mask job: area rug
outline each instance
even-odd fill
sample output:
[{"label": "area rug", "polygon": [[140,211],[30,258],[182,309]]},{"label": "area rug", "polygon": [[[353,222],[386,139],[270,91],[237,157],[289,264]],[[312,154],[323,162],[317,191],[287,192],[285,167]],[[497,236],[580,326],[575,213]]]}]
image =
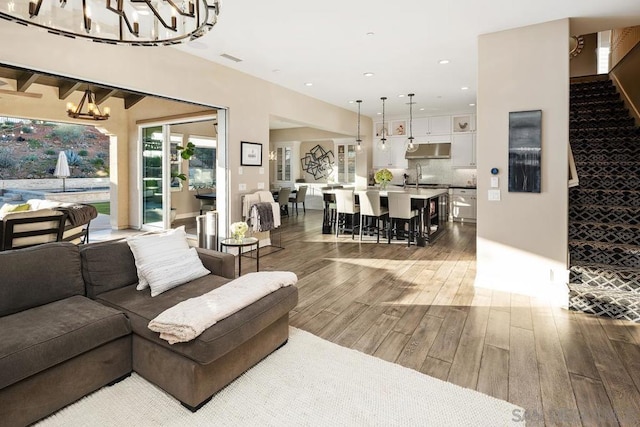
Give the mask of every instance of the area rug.
[{"label": "area rug", "polygon": [[525,425],[516,414],[523,414],[522,409],[507,402],[424,375],[416,371],[337,345],[295,328],[291,328],[289,342],[214,396],[212,400],[194,414],[184,408],[175,399],[136,374],[113,386],[103,388],[42,421],[38,426],[181,426],[478,426]]}]

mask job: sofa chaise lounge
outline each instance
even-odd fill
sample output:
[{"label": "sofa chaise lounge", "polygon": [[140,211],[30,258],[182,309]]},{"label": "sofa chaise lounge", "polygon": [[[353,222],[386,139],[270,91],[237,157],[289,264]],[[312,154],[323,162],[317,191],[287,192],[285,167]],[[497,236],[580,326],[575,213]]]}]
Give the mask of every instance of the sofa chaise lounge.
[{"label": "sofa chaise lounge", "polygon": [[[148,323],[160,313],[182,301],[201,295],[234,279],[234,255],[197,248],[198,256],[211,274],[169,290],[155,297],[150,296],[149,290],[136,291],[138,280],[134,258],[125,240],[76,246],[65,242],[48,244],[31,248],[0,253],[0,276],[9,270],[14,274],[10,294],[0,285],[0,299],[9,296],[0,320],[0,419],[11,425],[23,425],[44,417],[84,395],[127,374],[132,370],[172,395],[193,412],[204,404],[218,391],[286,342],[288,338],[288,314],[297,304],[298,294],[296,286],[283,287],[211,326],[193,341],[170,345],[147,327]],[[64,339],[66,331],[45,324],[53,309],[47,309],[47,304],[69,304],[81,299],[87,313],[68,317],[87,320],[97,313],[108,314],[123,322],[119,327],[111,326],[124,335],[117,338],[115,331],[101,346],[120,340],[122,344],[109,352],[115,361],[85,362],[86,370],[77,373],[60,365],[88,354],[65,354],[52,361],[49,346],[38,342],[44,339],[41,330],[49,330],[54,339]],[[40,361],[19,377],[10,372],[19,361],[13,355],[26,329],[33,335],[32,341],[41,346],[41,350],[34,350],[34,358]],[[50,274],[56,274],[60,286],[73,277],[75,294],[69,291],[44,299],[38,296],[42,287],[47,288]],[[64,266],[53,268],[50,261],[58,258],[58,251],[69,258]],[[38,277],[18,277],[26,266],[40,272]],[[55,394],[45,392],[51,383],[60,383]],[[76,392],[74,388],[77,381],[92,383]],[[31,392],[41,389],[43,394],[32,396]],[[64,353],[67,347],[57,347],[58,353]],[[35,283],[25,287],[26,280]],[[20,285],[25,289],[25,295],[21,294]],[[32,300],[28,305],[22,299]],[[28,320],[32,325],[25,329]],[[12,347],[7,347],[8,342],[14,343]]]}]

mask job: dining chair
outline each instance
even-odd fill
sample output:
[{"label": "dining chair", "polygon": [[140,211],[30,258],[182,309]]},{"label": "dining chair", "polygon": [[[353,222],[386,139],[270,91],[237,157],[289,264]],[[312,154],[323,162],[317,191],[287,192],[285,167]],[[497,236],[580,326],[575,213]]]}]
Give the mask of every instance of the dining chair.
[{"label": "dining chair", "polygon": [[404,225],[405,221],[409,221],[409,233],[407,237],[408,242],[408,246],[410,246],[415,234],[416,226],[416,221],[419,217],[419,211],[416,209],[412,209],[412,202],[410,194],[401,192],[388,192],[389,225],[387,232],[388,238],[388,243],[391,243],[392,225],[395,219],[396,227],[396,236],[399,236],[400,224],[402,224],[402,231],[404,231]]},{"label": "dining chair", "polygon": [[281,216],[288,216],[289,214],[288,210],[288,206],[291,189],[287,187],[283,187],[279,190],[278,195],[277,203],[278,202],[279,203],[281,212]]},{"label": "dining chair", "polygon": [[299,203],[302,203],[303,209],[303,213],[306,213],[305,200],[306,195],[308,187],[305,185],[298,188],[297,192],[289,197],[289,201],[292,205],[292,212],[295,206],[296,216],[298,213],[298,207]]},{"label": "dining chair", "polygon": [[336,237],[338,237],[340,229],[344,231],[350,231],[352,239],[354,239],[355,232],[360,226],[360,211],[359,206],[355,204],[355,200],[354,191],[349,189],[340,189],[335,190],[337,222],[336,223]]},{"label": "dining chair", "polygon": [[[198,199],[200,203],[200,215],[202,215],[204,210],[216,210],[216,199]],[[215,191],[215,187],[204,187],[200,188],[196,187],[196,195],[201,195],[213,193]]]},{"label": "dining chair", "polygon": [[374,226],[368,227],[375,231],[377,238],[377,244],[380,240],[380,222],[382,219],[383,225],[382,229],[385,229],[385,219],[388,215],[388,209],[381,206],[379,190],[368,190],[366,191],[359,192],[360,212],[361,215],[360,240],[362,240],[365,219],[370,218],[374,219]]}]

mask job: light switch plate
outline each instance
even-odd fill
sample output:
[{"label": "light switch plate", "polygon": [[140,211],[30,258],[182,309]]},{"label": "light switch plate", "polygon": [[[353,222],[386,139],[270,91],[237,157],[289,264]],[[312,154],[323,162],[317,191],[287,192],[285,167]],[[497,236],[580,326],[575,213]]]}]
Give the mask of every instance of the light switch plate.
[{"label": "light switch plate", "polygon": [[499,186],[499,177],[491,177],[490,180],[490,187],[493,188],[498,188]]},{"label": "light switch plate", "polygon": [[265,183],[263,182],[259,182],[257,186],[258,189],[261,190],[265,188]]},{"label": "light switch plate", "polygon": [[491,201],[500,201],[501,199],[501,194],[499,189],[495,190],[488,190],[488,200]]},{"label": "light switch plate", "polygon": [[246,184],[242,183],[240,183],[239,186],[239,191],[245,191],[246,189]]}]

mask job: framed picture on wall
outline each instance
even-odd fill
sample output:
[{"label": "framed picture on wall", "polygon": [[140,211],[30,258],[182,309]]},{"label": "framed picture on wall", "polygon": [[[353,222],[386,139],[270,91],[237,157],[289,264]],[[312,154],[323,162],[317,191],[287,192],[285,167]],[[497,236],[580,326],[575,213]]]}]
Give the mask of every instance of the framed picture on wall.
[{"label": "framed picture on wall", "polygon": [[402,120],[399,120],[391,122],[391,131],[390,135],[393,136],[402,136],[406,135],[406,121]]},{"label": "framed picture on wall", "polygon": [[262,144],[258,143],[249,142],[241,141],[241,166],[262,166]]}]

